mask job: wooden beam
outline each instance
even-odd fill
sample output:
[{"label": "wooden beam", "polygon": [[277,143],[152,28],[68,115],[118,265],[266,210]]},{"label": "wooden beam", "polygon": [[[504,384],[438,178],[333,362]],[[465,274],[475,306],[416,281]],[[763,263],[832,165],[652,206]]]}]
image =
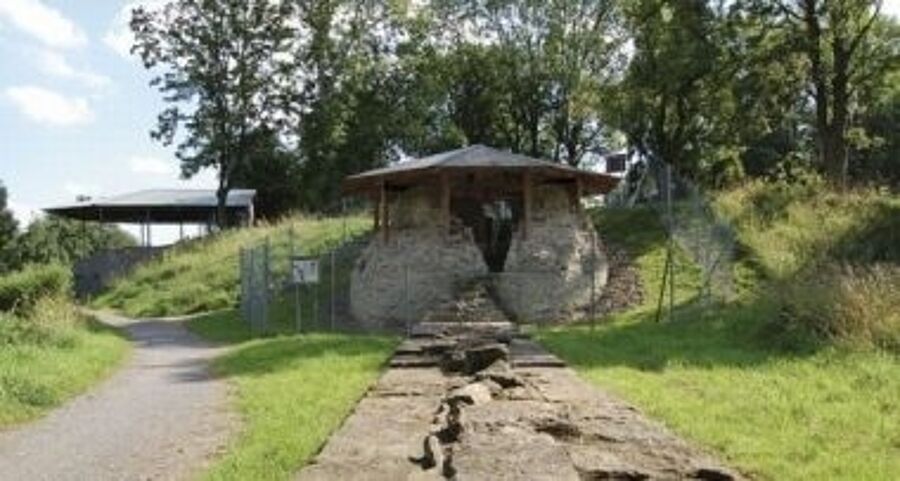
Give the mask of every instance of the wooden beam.
[{"label": "wooden beam", "polygon": [[522,227],[523,239],[527,239],[529,235],[531,214],[532,196],[532,181],[530,171],[523,171],[522,180],[523,210],[522,217]]},{"label": "wooden beam", "polygon": [[444,232],[445,235],[449,235],[451,222],[451,189],[449,175],[445,172],[441,172],[440,176],[441,214],[441,220]]}]

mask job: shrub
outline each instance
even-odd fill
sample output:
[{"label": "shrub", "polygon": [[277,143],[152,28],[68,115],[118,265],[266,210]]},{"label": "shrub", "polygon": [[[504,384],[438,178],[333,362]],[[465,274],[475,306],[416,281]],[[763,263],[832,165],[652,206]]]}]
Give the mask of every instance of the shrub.
[{"label": "shrub", "polygon": [[54,264],[46,265],[33,265],[11,274],[0,277],[0,311],[15,311],[26,312],[35,306],[44,297],[68,297],[71,289],[72,277],[70,270],[63,266]]},{"label": "shrub", "polygon": [[84,324],[84,317],[69,300],[58,296],[40,298],[27,312],[22,314],[0,313],[0,346],[7,345],[20,345],[24,344],[60,347],[70,347],[74,344],[77,337],[76,329]]},{"label": "shrub", "polygon": [[859,266],[829,264],[813,270],[784,285],[780,292],[787,322],[813,332],[821,337],[859,347],[878,347],[900,352],[900,294],[900,266],[885,264],[878,264],[870,266]]},{"label": "shrub", "polygon": [[39,300],[46,297],[67,297],[70,293],[72,278],[70,271],[62,265],[54,264],[47,265],[31,265],[19,271],[0,277],[0,310],[11,311],[17,307],[32,306],[36,305]]}]

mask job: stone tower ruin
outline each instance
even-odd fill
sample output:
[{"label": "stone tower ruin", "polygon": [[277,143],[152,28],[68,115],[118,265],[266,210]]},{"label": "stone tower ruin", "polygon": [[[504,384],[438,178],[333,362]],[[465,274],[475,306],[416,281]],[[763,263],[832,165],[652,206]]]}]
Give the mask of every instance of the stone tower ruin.
[{"label": "stone tower ruin", "polygon": [[581,196],[608,192],[615,186],[616,178],[481,146],[472,146],[347,177],[344,186],[346,193],[368,196],[373,202],[376,233],[357,261],[351,277],[351,311],[359,322],[373,327],[419,321],[435,305],[453,301],[463,286],[476,282],[487,283],[501,308],[515,320],[526,322],[560,322],[579,317],[602,291],[609,271],[605,251],[580,203]]}]

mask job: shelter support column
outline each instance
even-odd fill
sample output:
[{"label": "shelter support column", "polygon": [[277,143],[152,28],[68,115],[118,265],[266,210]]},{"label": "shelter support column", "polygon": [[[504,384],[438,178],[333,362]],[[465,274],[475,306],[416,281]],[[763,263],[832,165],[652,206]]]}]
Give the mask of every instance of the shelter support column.
[{"label": "shelter support column", "polygon": [[380,217],[382,238],[384,242],[389,242],[389,225],[390,223],[389,214],[390,216],[386,183],[383,180],[380,186],[380,198],[379,202],[381,213]]},{"label": "shelter support column", "polygon": [[522,227],[523,239],[527,239],[529,234],[532,205],[532,181],[530,172],[526,171],[523,172],[522,179],[523,210],[522,215]]},{"label": "shelter support column", "polygon": [[574,204],[575,210],[578,214],[582,214],[582,204],[581,199],[583,195],[583,186],[581,177],[576,177],[575,181],[575,185]]}]

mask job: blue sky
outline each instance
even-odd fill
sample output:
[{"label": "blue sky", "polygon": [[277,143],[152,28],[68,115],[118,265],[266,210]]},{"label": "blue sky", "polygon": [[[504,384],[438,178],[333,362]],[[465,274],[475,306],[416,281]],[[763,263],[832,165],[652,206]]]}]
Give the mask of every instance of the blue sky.
[{"label": "blue sky", "polygon": [[[130,43],[127,24],[130,9],[140,2],[132,0],[0,0],[0,173],[0,179],[8,188],[11,206],[19,220],[26,223],[42,207],[72,201],[78,194],[101,196],[154,187],[215,187],[214,175],[209,171],[188,182],[178,180],[178,163],[171,150],[153,142],[148,133],[161,106],[158,93],[148,86],[150,76],[135,58],[129,58],[127,53]],[[884,11],[900,16],[900,0],[885,0]],[[173,232],[158,229],[155,240],[171,240]],[[159,3],[164,0],[140,0],[146,4]]]},{"label": "blue sky", "polygon": [[[71,201],[79,194],[101,196],[154,187],[215,187],[214,174],[207,172],[188,182],[178,180],[178,165],[171,148],[165,148],[151,140],[148,133],[162,104],[157,93],[148,86],[150,75],[137,60],[126,55],[130,41],[126,24],[128,13],[135,2],[115,0],[0,0],[0,147],[0,178],[9,191],[11,207],[21,222],[27,222],[42,207]],[[163,230],[157,230],[156,241],[170,238]]]}]

